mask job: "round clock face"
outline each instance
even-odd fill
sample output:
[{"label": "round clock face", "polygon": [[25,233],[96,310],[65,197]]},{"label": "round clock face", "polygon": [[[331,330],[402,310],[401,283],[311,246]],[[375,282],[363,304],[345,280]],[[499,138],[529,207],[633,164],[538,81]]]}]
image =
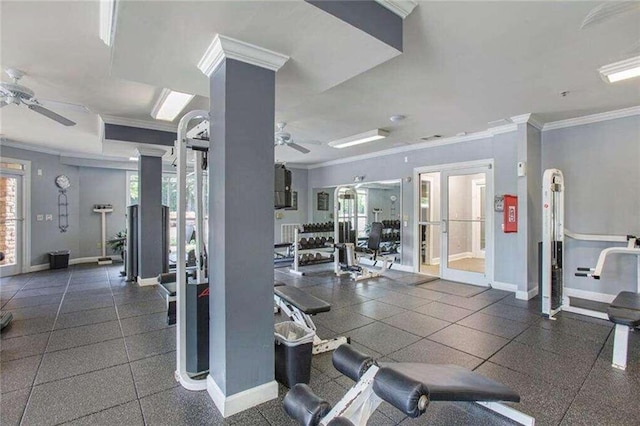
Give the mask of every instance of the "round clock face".
[{"label": "round clock face", "polygon": [[60,175],[55,178],[55,184],[61,189],[68,189],[70,186],[70,182],[69,178],[65,175]]}]

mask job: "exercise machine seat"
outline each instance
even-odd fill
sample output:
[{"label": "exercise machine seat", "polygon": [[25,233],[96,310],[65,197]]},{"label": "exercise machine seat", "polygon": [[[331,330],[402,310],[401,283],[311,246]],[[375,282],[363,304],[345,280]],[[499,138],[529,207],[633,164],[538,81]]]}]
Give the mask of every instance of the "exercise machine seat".
[{"label": "exercise machine seat", "polygon": [[286,302],[294,306],[307,315],[313,315],[324,312],[328,312],[332,309],[330,304],[295,287],[287,286],[274,287],[274,293]]},{"label": "exercise machine seat", "polygon": [[[394,370],[414,380],[422,383],[428,390],[430,401],[447,401],[520,402],[520,396],[516,392],[501,384],[462,367],[450,365],[412,363],[393,363],[379,362],[381,367]],[[385,399],[381,394],[381,398]]]},{"label": "exercise machine seat", "polygon": [[377,253],[380,248],[381,238],[382,237],[383,225],[381,222],[372,222],[368,239],[367,248],[372,251]]},{"label": "exercise machine seat", "polygon": [[640,326],[640,294],[628,291],[624,291],[619,293],[612,303],[610,305],[607,311],[609,319],[614,323],[628,326],[634,328]]}]

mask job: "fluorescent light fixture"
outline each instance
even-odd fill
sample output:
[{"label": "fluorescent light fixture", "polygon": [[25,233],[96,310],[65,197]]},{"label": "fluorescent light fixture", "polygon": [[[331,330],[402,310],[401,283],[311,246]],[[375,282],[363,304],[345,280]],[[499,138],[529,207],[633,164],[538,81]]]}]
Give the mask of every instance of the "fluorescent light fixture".
[{"label": "fluorescent light fixture", "polygon": [[635,57],[631,58],[604,66],[598,70],[602,77],[607,82],[612,83],[640,76],[640,55]]},{"label": "fluorescent light fixture", "polygon": [[129,157],[129,161],[138,161],[138,157]]},{"label": "fluorescent light fixture", "polygon": [[100,0],[99,4],[100,10],[99,33],[100,37],[107,46],[112,46],[115,30],[116,15],[117,9],[116,0]]},{"label": "fluorescent light fixture", "polygon": [[385,138],[389,135],[388,131],[381,129],[375,129],[370,131],[348,137],[334,141],[328,143],[328,145],[334,148],[344,148],[353,146],[377,140]]},{"label": "fluorescent light fixture", "polygon": [[158,120],[173,121],[194,97],[194,95],[174,91],[164,88],[161,94],[153,108],[151,115],[154,118]]}]

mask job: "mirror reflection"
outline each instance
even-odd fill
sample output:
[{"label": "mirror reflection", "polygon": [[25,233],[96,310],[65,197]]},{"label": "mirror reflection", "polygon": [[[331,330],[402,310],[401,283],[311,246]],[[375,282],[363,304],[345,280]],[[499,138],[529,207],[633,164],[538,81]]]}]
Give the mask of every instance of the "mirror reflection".
[{"label": "mirror reflection", "polygon": [[[340,221],[346,220],[350,222],[349,228],[357,231],[357,246],[362,248],[366,246],[372,222],[381,222],[383,226],[381,252],[397,253],[395,263],[401,263],[402,259],[401,254],[401,221],[402,215],[401,206],[401,180],[394,180],[360,183],[351,185],[357,193],[357,208],[340,211]],[[312,219],[314,223],[334,222],[334,197],[335,187],[325,187],[323,188],[314,188],[312,194]]]}]

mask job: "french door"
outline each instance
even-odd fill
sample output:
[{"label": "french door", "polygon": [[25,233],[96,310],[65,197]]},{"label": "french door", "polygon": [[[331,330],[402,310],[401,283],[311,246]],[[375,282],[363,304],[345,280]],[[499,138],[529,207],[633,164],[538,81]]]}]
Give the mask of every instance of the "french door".
[{"label": "french door", "polygon": [[453,281],[486,286],[493,281],[493,216],[491,208],[493,197],[493,173],[491,163],[482,164],[441,166],[440,170],[417,173],[418,187],[418,256],[418,271]]},{"label": "french door", "polygon": [[0,261],[0,276],[9,276],[18,274],[22,272],[23,256],[23,224],[24,220],[23,203],[23,176],[19,174],[6,173],[4,170],[0,176],[0,252],[4,253],[4,260]]}]

